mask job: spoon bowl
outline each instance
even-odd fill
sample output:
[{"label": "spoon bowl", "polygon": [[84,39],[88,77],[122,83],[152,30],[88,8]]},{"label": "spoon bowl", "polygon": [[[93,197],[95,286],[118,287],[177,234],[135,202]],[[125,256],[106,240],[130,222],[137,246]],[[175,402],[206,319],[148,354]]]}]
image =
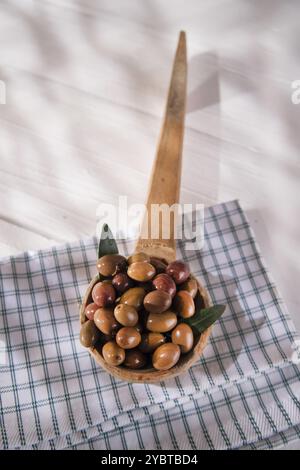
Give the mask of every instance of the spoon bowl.
[{"label": "spoon bowl", "polygon": [[[169,370],[161,371],[155,369],[151,367],[144,369],[133,370],[122,366],[110,366],[103,358],[100,347],[94,347],[88,349],[90,353],[98,364],[110,374],[119,379],[129,382],[134,382],[151,383],[160,382],[170,378],[175,377],[189,369],[199,358],[202,354],[204,349],[207,344],[211,331],[212,327],[210,327],[195,340],[194,348],[188,353],[181,356],[177,364]],[[88,304],[92,302],[91,292],[95,284],[100,281],[99,280],[97,275],[91,282],[88,288],[82,303],[80,311],[80,323],[83,324],[86,320],[85,313],[85,309]],[[211,301],[207,291],[197,279],[199,292],[203,300],[204,308],[211,306]]]}]

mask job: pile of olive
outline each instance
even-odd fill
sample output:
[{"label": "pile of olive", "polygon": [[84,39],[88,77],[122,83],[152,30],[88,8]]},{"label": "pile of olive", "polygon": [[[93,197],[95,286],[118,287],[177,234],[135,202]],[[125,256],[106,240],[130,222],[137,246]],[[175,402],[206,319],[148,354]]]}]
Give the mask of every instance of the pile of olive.
[{"label": "pile of olive", "polygon": [[194,315],[195,311],[194,301],[198,288],[196,279],[191,276],[187,264],[178,260],[167,265],[164,261],[157,258],[153,258],[144,253],[136,253],[127,259],[119,254],[107,255],[100,258],[97,263],[97,268],[100,275],[99,280],[93,287],[90,301],[85,310],[86,320],[81,327],[80,340],[84,347],[97,347],[104,359],[109,365],[126,367],[132,369],[138,369],[152,366],[158,370],[168,370],[178,362],[181,354],[185,354],[192,350],[194,343],[193,329],[183,320]]}]

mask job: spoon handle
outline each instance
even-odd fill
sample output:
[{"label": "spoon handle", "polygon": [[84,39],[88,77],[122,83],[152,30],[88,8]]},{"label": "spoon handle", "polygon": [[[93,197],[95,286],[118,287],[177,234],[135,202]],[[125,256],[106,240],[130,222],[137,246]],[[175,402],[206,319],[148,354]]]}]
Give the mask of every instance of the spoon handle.
[{"label": "spoon handle", "polygon": [[[184,130],[187,78],[187,68],[186,37],[185,32],[180,32],[169,89],[166,109],[150,183],[146,206],[147,210],[141,226],[141,233],[136,246],[136,251],[144,251],[150,255],[165,258],[168,262],[176,258],[176,249],[173,218],[167,218],[163,221],[154,217],[151,225],[151,208],[153,204],[166,204],[170,206],[179,202],[181,171],[182,150]],[[162,231],[165,230],[170,233],[166,239]],[[154,239],[153,235],[155,231],[158,235]]]}]

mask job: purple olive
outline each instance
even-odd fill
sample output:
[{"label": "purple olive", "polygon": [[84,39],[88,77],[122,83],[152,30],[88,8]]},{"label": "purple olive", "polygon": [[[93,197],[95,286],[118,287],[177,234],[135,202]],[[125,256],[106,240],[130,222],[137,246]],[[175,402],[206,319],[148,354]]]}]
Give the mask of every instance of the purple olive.
[{"label": "purple olive", "polygon": [[157,274],[163,273],[166,271],[167,265],[164,261],[159,258],[153,257],[150,258],[150,263],[154,266]]},{"label": "purple olive", "polygon": [[155,289],[164,291],[168,293],[172,298],[175,296],[176,292],[176,285],[174,281],[168,274],[163,273],[158,275],[157,275],[152,282]]},{"label": "purple olive", "polygon": [[174,282],[177,284],[181,284],[187,280],[190,274],[190,271],[188,265],[182,261],[178,260],[177,260],[173,262],[172,262],[168,265],[166,269],[166,273],[173,278]]},{"label": "purple olive", "polygon": [[100,282],[95,285],[92,291],[92,296],[94,303],[98,305],[98,307],[105,307],[110,306],[114,304],[116,298],[116,294],[115,290],[110,281],[102,281],[104,282]]},{"label": "purple olive", "polygon": [[93,320],[94,319],[94,315],[96,311],[99,307],[96,303],[90,303],[90,304],[86,306],[85,311],[85,315],[89,320]]},{"label": "purple olive", "polygon": [[119,273],[115,275],[112,280],[112,284],[119,294],[121,294],[123,293],[131,287],[133,287],[133,282],[126,273]]}]

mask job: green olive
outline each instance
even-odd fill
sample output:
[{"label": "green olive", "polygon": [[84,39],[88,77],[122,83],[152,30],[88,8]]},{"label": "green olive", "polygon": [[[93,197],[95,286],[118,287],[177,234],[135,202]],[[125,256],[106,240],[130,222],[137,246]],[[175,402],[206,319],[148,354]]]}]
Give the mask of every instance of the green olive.
[{"label": "green olive", "polygon": [[158,370],[167,370],[173,367],[178,361],[180,357],[180,348],[178,345],[171,343],[166,343],[156,349],[153,354],[152,359],[153,367]]},{"label": "green olive", "polygon": [[123,363],[125,359],[125,353],[124,349],[123,349],[117,345],[115,341],[109,341],[103,346],[102,350],[102,354],[104,359],[108,364],[113,366],[117,366]]},{"label": "green olive", "polygon": [[123,304],[119,304],[115,307],[114,311],[114,315],[116,319],[121,325],[126,326],[130,326],[128,327],[135,326],[137,323],[139,318],[138,315],[137,310],[133,307],[129,305]]},{"label": "green olive", "polygon": [[96,326],[100,331],[106,335],[110,335],[116,332],[120,325],[118,323],[114,316],[113,309],[111,308],[100,308],[95,312],[94,317],[94,321]]},{"label": "green olive", "polygon": [[97,264],[97,269],[100,274],[106,277],[110,277],[115,275],[118,272],[124,271],[126,268],[127,264],[126,259],[125,257],[118,254],[113,254],[109,255],[105,255],[98,259]]},{"label": "green olive", "polygon": [[124,365],[125,366],[131,369],[139,369],[143,367],[147,364],[147,356],[137,349],[133,349],[131,350],[127,350],[125,354],[125,358]]},{"label": "green olive", "polygon": [[172,340],[173,343],[179,345],[182,354],[183,352],[184,354],[188,352],[193,348],[194,338],[193,332],[190,326],[185,323],[180,323],[182,324],[177,325],[172,332],[171,336]]},{"label": "green olive", "polygon": [[144,306],[147,311],[151,313],[161,313],[169,309],[171,305],[172,301],[172,299],[171,295],[167,292],[163,290],[155,290],[150,292],[145,296],[144,301]]},{"label": "green olive", "polygon": [[162,333],[167,332],[171,330],[176,326],[177,322],[177,316],[174,312],[170,311],[167,311],[163,313],[150,313],[148,317],[146,326],[149,331]]},{"label": "green olive", "polygon": [[155,349],[161,345],[165,343],[166,339],[164,335],[160,333],[151,332],[149,333],[144,333],[142,336],[141,342],[139,346],[139,348],[142,352],[146,354],[154,352]]},{"label": "green olive", "polygon": [[129,289],[122,295],[120,299],[120,303],[129,305],[133,307],[137,310],[139,310],[143,305],[143,300],[146,294],[146,292],[144,288],[140,287],[135,287],[130,289]]},{"label": "green olive", "polygon": [[90,347],[94,346],[99,339],[101,335],[100,332],[97,328],[93,320],[87,320],[86,322],[82,324],[80,332],[80,340],[81,344],[85,347]]},{"label": "green olive", "polygon": [[190,293],[190,294],[194,299],[198,291],[198,284],[196,279],[192,277],[188,278],[183,284],[180,285],[180,290],[184,290]]},{"label": "green olive", "polygon": [[174,299],[173,305],[175,310],[178,314],[179,315],[184,318],[189,318],[193,316],[195,312],[195,306],[193,298],[189,292],[182,290],[177,293]]},{"label": "green olive", "polygon": [[141,336],[137,329],[133,327],[122,327],[118,332],[116,336],[116,341],[118,345],[122,348],[127,349],[132,349],[138,346],[141,341]]},{"label": "green olive", "polygon": [[135,253],[129,257],[127,261],[128,263],[128,265],[130,265],[136,262],[150,262],[150,256],[143,252],[137,252],[139,253]]},{"label": "green olive", "polygon": [[130,278],[136,281],[141,282],[146,282],[153,278],[155,274],[155,268],[149,263],[144,261],[141,262],[135,262],[131,264],[128,268],[127,273]]}]

